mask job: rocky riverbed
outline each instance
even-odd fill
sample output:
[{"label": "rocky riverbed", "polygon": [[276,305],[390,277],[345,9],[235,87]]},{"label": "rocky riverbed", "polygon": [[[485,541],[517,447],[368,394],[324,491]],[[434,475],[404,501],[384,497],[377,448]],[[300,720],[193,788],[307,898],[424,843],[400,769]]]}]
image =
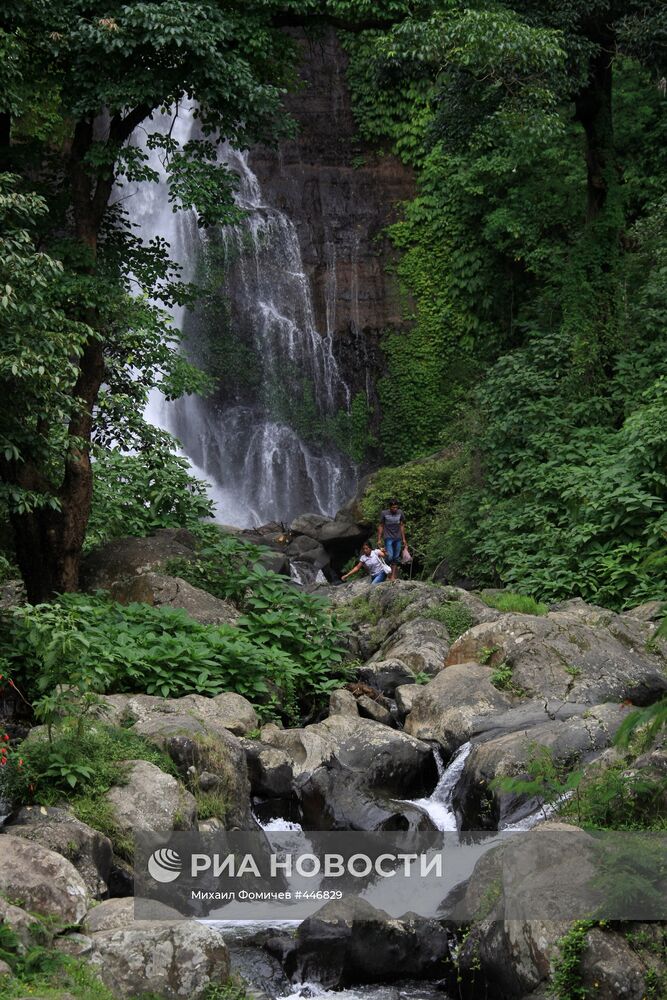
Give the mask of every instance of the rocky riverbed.
[{"label": "rocky riverbed", "polygon": [[[349,626],[346,640],[355,675],[348,685],[332,692],[328,710],[309,725],[288,729],[260,723],[255,706],[235,693],[167,699],[143,694],[104,696],[105,721],[147,738],[170,756],[176,771],[169,775],[147,761],[132,761],[126,782],[107,793],[116,831],[215,829],[217,821],[198,819],[191,778],[226,801],[225,829],[297,828],[306,831],[491,831],[517,827],[536,839],[555,826],[537,797],[499,789],[494,778],[525,774],[536,748],[547,748],[562,770],[598,771],[620,760],[612,740],[631,706],[651,704],[667,691],[667,643],[654,637],[664,608],[654,603],[619,614],[575,600],[553,607],[544,615],[500,613],[470,591],[438,584],[403,581],[371,588],[364,582],[319,587]],[[298,925],[223,924],[171,919],[134,921],[131,869],[109,839],[63,809],[36,806],[19,810],[6,819],[0,838],[0,918],[28,945],[36,931],[58,949],[87,960],[116,996],[203,997],[212,983],[225,982],[231,970],[245,978],[250,992],[267,997],[317,996],[334,988],[341,999],[397,1000],[403,996],[426,1000],[448,996],[514,998],[545,995],[570,924],[567,920],[508,919],[491,903],[461,928],[446,914],[435,920],[409,911],[396,920],[359,898],[332,902]],[[187,538],[115,542],[86,567],[90,586],[107,586],[120,597],[180,607],[203,622],[234,622],[234,608],[163,572],[165,560],[188,552]],[[602,1000],[641,1000],[665,974],[664,929],[656,923],[586,927],[578,973],[580,985]],[[482,862],[458,895],[473,908],[489,891]],[[658,742],[633,767],[664,780],[667,754]],[[579,864],[589,848],[588,835],[569,822],[568,829]],[[540,891],[558,891],[558,864]],[[570,854],[559,859],[564,871],[573,864]],[[42,738],[34,729],[27,741]]]}]

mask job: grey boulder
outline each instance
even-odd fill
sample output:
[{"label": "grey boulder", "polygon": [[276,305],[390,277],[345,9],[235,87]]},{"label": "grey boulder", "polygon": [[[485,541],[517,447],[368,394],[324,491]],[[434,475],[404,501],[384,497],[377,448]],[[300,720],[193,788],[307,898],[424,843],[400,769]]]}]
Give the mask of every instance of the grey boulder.
[{"label": "grey boulder", "polygon": [[520,728],[476,742],[467,758],[453,798],[454,806],[461,817],[463,829],[492,829],[518,821],[539,806],[539,800],[501,789],[493,784],[495,778],[525,776],[530,759],[539,750],[546,748],[561,774],[573,770],[609,746],[628,710],[614,703],[589,708],[584,714],[565,719],[548,720],[543,714],[541,722],[525,728]]},{"label": "grey boulder", "polygon": [[147,537],[126,537],[115,539],[96,548],[83,560],[81,568],[81,583],[87,590],[110,589],[115,583],[129,576],[136,576],[161,570],[169,560],[177,558],[192,561],[195,557],[196,539],[185,529],[162,529]]},{"label": "grey boulder", "polygon": [[345,771],[362,773],[369,788],[400,796],[412,793],[417,794],[432,782],[435,772],[432,748],[427,744],[405,733],[396,731],[374,721],[337,715],[301,729],[280,730],[275,727],[265,727],[261,735],[265,742],[283,751],[291,758],[294,777],[307,776],[322,767],[330,767],[335,760]]},{"label": "grey boulder", "polygon": [[80,874],[92,898],[99,898],[107,892],[112,863],[112,844],[108,837],[77,819],[68,810],[39,806],[29,806],[23,808],[12,817],[6,828],[13,836],[21,837],[54,851],[69,860]]},{"label": "grey boulder", "polygon": [[10,903],[0,894],[0,925],[6,925],[12,930],[18,939],[18,947],[19,953],[24,953],[39,940],[44,940],[47,936],[46,927],[36,917],[20,907]]},{"label": "grey boulder", "polygon": [[269,726],[262,731],[263,740],[285,754],[291,761],[293,791],[299,801],[306,827],[312,829],[342,830],[411,829],[432,829],[432,824],[419,808],[398,800],[413,798],[430,791],[438,778],[432,749],[429,745],[375,721],[358,717],[335,715],[318,724],[295,730],[282,730]]},{"label": "grey boulder", "polygon": [[353,519],[350,515],[343,511],[339,511],[333,519],[317,514],[305,514],[298,517],[291,523],[290,530],[293,535],[303,535],[314,539],[332,552],[354,548],[367,538],[367,528]]},{"label": "grey boulder", "polygon": [[653,939],[657,948],[646,953],[639,953],[632,948],[625,934],[593,927],[586,936],[586,946],[580,962],[582,985],[597,1000],[642,1000],[650,995],[651,985],[661,978],[663,983],[667,984],[667,957],[664,950],[664,942],[655,937],[653,925],[648,924],[635,926],[634,933]]},{"label": "grey boulder", "polygon": [[87,942],[83,955],[114,995],[123,999],[149,993],[170,1000],[202,997],[212,985],[225,983],[229,975],[229,953],[220,933],[214,928],[192,920],[133,920],[132,900],[113,900],[101,904],[89,922]]},{"label": "grey boulder", "polygon": [[531,697],[575,702],[591,705],[627,699],[638,705],[648,704],[667,690],[664,658],[646,648],[657,627],[654,623],[646,623],[586,605],[539,616],[508,614],[493,622],[478,625],[467,631],[451,648],[447,660],[448,666],[482,659],[494,668],[502,663],[511,668],[513,683]]},{"label": "grey boulder", "polygon": [[90,904],[90,895],[83,879],[71,862],[57,853],[29,840],[3,833],[0,837],[0,893],[22,909],[43,916],[56,918],[64,924],[78,925],[84,917]]},{"label": "grey boulder", "polygon": [[359,670],[358,674],[359,680],[371,686],[385,695],[393,698],[397,688],[401,685],[415,684],[415,674],[412,668],[405,662],[399,658],[378,659],[366,662]]},{"label": "grey boulder", "polygon": [[105,797],[113,811],[115,822],[122,833],[131,834],[133,830],[154,831],[186,830],[194,828],[196,813],[196,803],[194,797],[172,776],[165,773],[152,763],[141,760],[127,761],[130,766],[127,784],[112,787]]},{"label": "grey boulder", "polygon": [[213,699],[191,694],[178,699],[163,699],[144,695],[129,697],[124,709],[126,721],[134,721],[132,731],[144,736],[166,751],[175,762],[181,775],[196,783],[198,774],[205,771],[216,775],[220,780],[219,793],[225,804],[225,823],[227,828],[254,829],[255,825],[250,812],[250,789],[245,753],[238,739],[230,730],[249,732],[257,726],[257,717],[250,703],[238,695],[225,693]]},{"label": "grey boulder", "polygon": [[522,997],[550,979],[558,952],[559,941],[569,928],[573,914],[581,913],[582,904],[595,906],[596,898],[582,896],[581,886],[586,885],[596,874],[596,840],[588,834],[567,824],[549,822],[511,839],[500,848],[492,849],[477,862],[462,899],[455,902],[453,908],[443,907],[443,913],[449,920],[472,922],[472,926],[459,951],[458,968],[462,981],[462,995],[469,998],[488,995],[505,998]]},{"label": "grey boulder", "polygon": [[450,754],[471,737],[476,719],[502,712],[513,705],[513,699],[507,694],[497,689],[492,683],[493,669],[476,663],[466,662],[449,667],[439,673],[428,683],[420,687],[411,699],[411,709],[405,724],[405,732],[421,740],[435,740]]},{"label": "grey boulder", "polygon": [[161,608],[183,609],[193,620],[208,625],[234,624],[239,617],[239,612],[230,602],[216,597],[204,590],[196,587],[181,578],[159,573],[152,572],[130,576],[117,581],[110,587],[110,596],[121,604],[142,603]]},{"label": "grey boulder", "polygon": [[446,931],[436,922],[408,914],[398,921],[360,898],[350,897],[329,903],[299,926],[293,952],[287,954],[287,963],[293,979],[303,982],[314,981],[329,989],[336,989],[355,983],[392,982],[397,978],[436,979],[444,973],[449,952]]},{"label": "grey boulder", "polygon": [[448,631],[444,623],[426,618],[415,618],[400,625],[383,643],[380,648],[371,658],[370,663],[379,660],[397,660],[405,664],[415,673],[425,673],[433,675],[443,669],[450,646]]},{"label": "grey boulder", "polygon": [[338,715],[356,717],[359,713],[357,705],[357,701],[352,693],[346,689],[342,688],[333,690],[330,694],[329,701],[329,716]]}]

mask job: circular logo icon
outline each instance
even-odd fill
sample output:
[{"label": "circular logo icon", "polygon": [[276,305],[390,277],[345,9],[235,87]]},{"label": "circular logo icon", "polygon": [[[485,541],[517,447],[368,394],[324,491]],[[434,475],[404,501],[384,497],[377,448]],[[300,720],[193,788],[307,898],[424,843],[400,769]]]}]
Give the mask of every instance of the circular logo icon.
[{"label": "circular logo icon", "polygon": [[149,859],[147,867],[149,873],[154,880],[161,883],[168,883],[173,881],[178,878],[182,870],[183,865],[179,854],[175,850],[164,848],[155,851]]}]

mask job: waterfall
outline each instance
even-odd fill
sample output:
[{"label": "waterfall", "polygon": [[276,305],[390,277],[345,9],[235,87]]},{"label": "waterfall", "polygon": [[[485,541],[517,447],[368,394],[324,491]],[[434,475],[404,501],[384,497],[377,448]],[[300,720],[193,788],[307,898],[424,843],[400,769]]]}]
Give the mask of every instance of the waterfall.
[{"label": "waterfall", "polygon": [[429,815],[436,828],[444,832],[455,832],[458,828],[457,820],[453,805],[453,798],[456,787],[461,776],[467,759],[472,749],[472,742],[467,742],[458,749],[446,769],[443,764],[440,755],[436,752],[436,760],[439,776],[439,780],[431,796],[415,800],[410,800],[412,804],[419,807]]},{"label": "waterfall", "polygon": [[[144,241],[159,235],[168,240],[172,257],[183,269],[183,279],[204,283],[211,291],[194,311],[174,310],[174,322],[185,331],[187,355],[213,373],[217,387],[212,398],[188,397],[169,404],[156,394],[149,408],[147,418],[175,434],[196,472],[211,482],[217,521],[247,528],[273,519],[288,522],[304,511],[332,515],[354,489],[355,468],[335,444],[340,419],[349,409],[349,393],[333,354],[331,315],[327,315],[327,329],[321,333],[316,327],[309,280],[305,272],[295,225],[281,210],[264,203],[260,185],[249,164],[247,155],[221,142],[217,156],[237,177],[235,202],[244,215],[237,224],[205,230],[198,226],[194,211],[173,213],[169,201],[165,172],[156,150],[149,153],[151,166],[162,176],[160,184],[137,184],[128,205],[132,221],[139,224]],[[195,134],[196,122],[190,109],[181,111],[171,134],[182,143]],[[172,115],[156,119],[159,130],[172,128]],[[329,282],[335,289],[335,272]]]}]

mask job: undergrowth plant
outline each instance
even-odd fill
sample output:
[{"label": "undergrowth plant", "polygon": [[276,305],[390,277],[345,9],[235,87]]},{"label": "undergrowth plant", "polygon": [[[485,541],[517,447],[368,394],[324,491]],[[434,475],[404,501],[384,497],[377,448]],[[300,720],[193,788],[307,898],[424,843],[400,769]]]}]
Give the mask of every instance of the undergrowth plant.
[{"label": "undergrowth plant", "polygon": [[532,742],[527,747],[525,770],[522,775],[497,777],[491,782],[491,787],[507,793],[537,797],[546,816],[548,806],[555,806],[560,815],[586,829],[597,830],[660,831],[667,829],[664,807],[665,784],[659,775],[636,769],[632,765],[633,756],[638,752],[639,744],[627,757],[588,775],[583,769],[573,766],[574,761],[557,758],[551,748]]},{"label": "undergrowth plant", "polygon": [[580,920],[575,922],[567,932],[558,942],[558,953],[554,965],[554,970],[550,985],[550,995],[556,1000],[587,1000],[590,991],[583,984],[581,972],[581,960],[587,946],[586,936],[591,928],[595,925],[593,920]]},{"label": "undergrowth plant", "polygon": [[473,616],[466,606],[461,601],[448,601],[437,607],[428,609],[423,612],[422,617],[444,623],[447,629],[450,641],[455,641],[474,624]]},{"label": "undergrowth plant", "polygon": [[517,697],[524,697],[527,691],[514,681],[513,669],[512,665],[503,661],[495,667],[491,676],[491,683],[499,690],[505,691]]},{"label": "undergrowth plant", "polygon": [[541,602],[536,601],[533,597],[507,591],[495,594],[481,592],[481,599],[489,606],[506,613],[512,612],[530,615],[546,615],[548,611],[548,606]]},{"label": "undergrowth plant", "polygon": [[127,730],[100,722],[89,722],[82,728],[77,720],[71,718],[55,723],[50,734],[37,734],[22,743],[15,753],[21,755],[22,767],[7,768],[4,774],[3,796],[13,808],[33,801],[45,806],[66,804],[79,819],[110,837],[117,854],[130,860],[133,852],[132,840],[119,829],[111,807],[104,796],[114,786],[127,783],[131,760],[145,760],[177,778],[178,773],[170,757],[143,737]]},{"label": "undergrowth plant", "polygon": [[236,539],[226,538],[215,529],[209,534],[194,565],[178,565],[178,572],[216,595],[233,600],[243,613],[235,624],[207,625],[194,621],[185,611],[140,604],[121,605],[101,595],[65,594],[51,604],[19,606],[0,619],[0,673],[9,673],[20,679],[48,723],[55,689],[62,684],[94,699],[94,692],[143,692],[164,697],[177,697],[191,692],[212,696],[232,690],[258,703],[260,708],[293,722],[323,699],[345,673],[340,645],[342,626],[335,620],[325,599],[300,591],[258,562],[261,550]]},{"label": "undergrowth plant", "polygon": [[491,788],[505,792],[537,798],[546,817],[547,807],[557,803],[577,788],[582,776],[582,772],[569,770],[566,762],[556,759],[553,752],[550,748],[532,741],[527,745],[525,770],[522,775],[497,777],[491,781]]}]

